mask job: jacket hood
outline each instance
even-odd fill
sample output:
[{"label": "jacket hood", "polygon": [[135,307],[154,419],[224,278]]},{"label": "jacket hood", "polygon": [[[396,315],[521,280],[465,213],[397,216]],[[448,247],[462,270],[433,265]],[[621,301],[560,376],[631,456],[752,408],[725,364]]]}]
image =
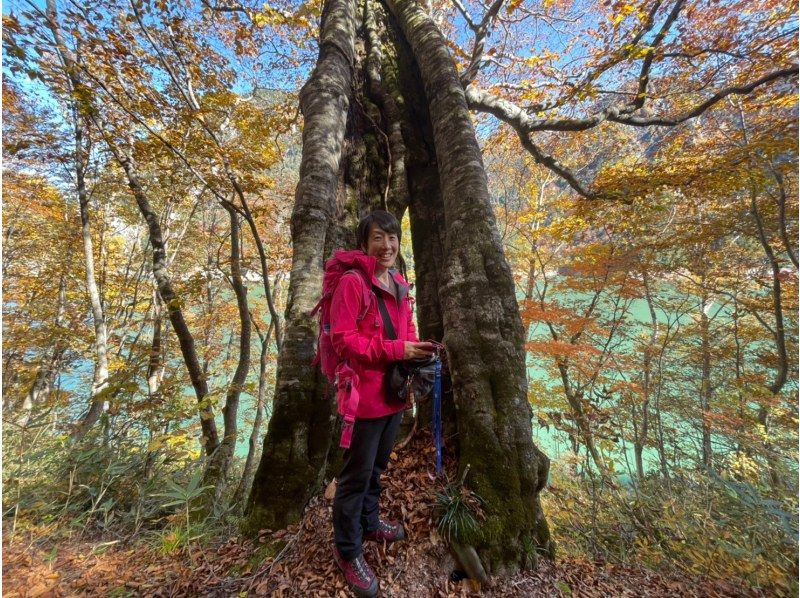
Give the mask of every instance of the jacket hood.
[{"label": "jacket hood", "polygon": [[[377,259],[364,253],[362,250],[340,250],[335,251],[332,259],[337,261],[348,269],[357,269],[364,273],[369,280],[373,280]],[[399,271],[393,268],[389,270],[390,274],[399,284],[399,295],[398,299],[402,300],[409,291],[409,284],[399,272]]]},{"label": "jacket hood", "polygon": [[375,257],[369,256],[360,250],[335,250],[333,259],[344,265],[347,269],[357,269],[361,271],[371,280],[374,275],[375,268],[378,262]]}]

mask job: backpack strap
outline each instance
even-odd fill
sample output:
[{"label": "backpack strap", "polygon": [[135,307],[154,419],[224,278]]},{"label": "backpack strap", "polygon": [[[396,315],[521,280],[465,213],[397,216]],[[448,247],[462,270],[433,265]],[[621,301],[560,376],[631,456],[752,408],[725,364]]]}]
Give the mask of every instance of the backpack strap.
[{"label": "backpack strap", "polygon": [[[348,383],[347,394],[347,402],[343,405],[342,414],[343,420],[342,431],[340,439],[340,447],[347,450],[351,445],[353,430],[356,419],[356,415],[360,399],[360,394],[358,390],[358,377],[353,373]],[[364,301],[364,308],[357,318],[358,322],[365,318],[370,306],[370,295],[372,294],[370,288],[366,283],[365,277],[361,271],[352,269],[345,272],[342,276],[352,273],[359,277],[362,282]]]},{"label": "backpack strap", "polygon": [[348,398],[342,413],[343,420],[339,446],[344,449],[350,448],[357,410],[360,399],[360,394],[357,387],[357,383],[358,379],[354,372],[346,383],[345,395]]},{"label": "backpack strap", "polygon": [[378,306],[384,325],[384,329],[389,340],[397,340],[397,335],[389,314],[384,300],[380,293],[375,293],[377,300]]},{"label": "backpack strap", "polygon": [[324,293],[323,295],[311,311],[307,312],[309,317],[314,317],[319,311],[322,307],[327,297]]},{"label": "backpack strap", "polygon": [[365,291],[363,294],[364,300],[365,298],[363,312],[361,312],[357,318],[357,321],[361,321],[365,318],[370,306],[370,293],[371,295],[370,287],[367,283],[365,275],[359,270],[355,269],[351,269],[346,271],[342,276],[352,273],[358,276],[359,278],[364,284],[362,287]]}]

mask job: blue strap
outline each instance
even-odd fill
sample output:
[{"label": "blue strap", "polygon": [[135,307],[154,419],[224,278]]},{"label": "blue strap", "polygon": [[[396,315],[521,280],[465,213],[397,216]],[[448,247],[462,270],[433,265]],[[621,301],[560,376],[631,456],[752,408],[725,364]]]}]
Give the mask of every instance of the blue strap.
[{"label": "blue strap", "polygon": [[435,367],[435,377],[433,389],[433,430],[435,442],[436,456],[436,475],[440,474],[442,467],[442,426],[441,403],[441,360],[437,359]]}]

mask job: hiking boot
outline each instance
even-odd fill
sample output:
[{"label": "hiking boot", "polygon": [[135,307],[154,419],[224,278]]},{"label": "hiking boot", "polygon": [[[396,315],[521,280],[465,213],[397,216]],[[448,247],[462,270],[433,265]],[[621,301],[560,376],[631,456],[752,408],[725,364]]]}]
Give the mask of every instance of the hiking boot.
[{"label": "hiking boot", "polygon": [[381,542],[386,542],[390,543],[405,539],[406,535],[402,523],[395,521],[388,521],[380,520],[377,529],[364,535],[364,540],[371,540]]},{"label": "hiking boot", "polygon": [[343,573],[347,584],[359,597],[372,598],[378,595],[379,587],[379,582],[375,575],[367,563],[362,554],[350,561],[345,561],[342,557],[337,548],[334,548],[334,556],[337,564]]}]

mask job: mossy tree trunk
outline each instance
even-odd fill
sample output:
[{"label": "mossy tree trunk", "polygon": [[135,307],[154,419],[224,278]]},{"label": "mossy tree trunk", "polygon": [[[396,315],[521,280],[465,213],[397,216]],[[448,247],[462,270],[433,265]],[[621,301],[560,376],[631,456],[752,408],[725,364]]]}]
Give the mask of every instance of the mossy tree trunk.
[{"label": "mossy tree trunk", "polygon": [[430,116],[444,215],[444,259],[439,277],[438,292],[457,412],[461,469],[472,466],[466,484],[485,500],[487,517],[478,551],[489,572],[508,573],[534,565],[537,546],[552,554],[548,528],[539,503],[539,493],[546,484],[549,462],[532,442],[531,409],[528,400],[523,344],[525,340],[512,275],[503,253],[488,192],[487,179],[464,93],[443,36],[417,3],[410,0],[388,0],[389,6],[411,47],[419,69]]},{"label": "mossy tree trunk", "polygon": [[323,261],[334,248],[352,241],[347,232],[367,210],[382,206],[400,216],[409,209],[416,276],[417,315],[421,337],[445,341],[453,379],[452,419],[457,427],[461,468],[471,465],[466,484],[485,500],[487,517],[478,549],[489,572],[511,572],[535,563],[537,547],[552,555],[552,546],[538,496],[547,479],[549,461],[532,443],[531,410],[527,400],[523,332],[511,272],[503,254],[488,193],[487,180],[464,94],[443,37],[419,6],[409,1],[327,0],[323,14],[318,65],[300,95],[305,121],[301,170],[292,224],[294,253],[286,318],[286,337],[280,355],[274,410],[247,510],[244,531],[281,527],[299,518],[304,504],[320,487],[332,446],[332,404],[324,399],[319,374],[311,367],[317,330],[307,313],[320,296]]},{"label": "mossy tree trunk", "polygon": [[321,375],[312,365],[317,333],[316,321],[308,314],[319,297],[328,235],[334,232],[341,160],[352,86],[356,21],[353,0],[331,0],[325,3],[322,18],[318,64],[300,93],[300,107],[304,117],[303,152],[291,223],[293,251],[282,347],[279,354],[273,412],[264,441],[262,455],[245,511],[242,531],[252,534],[261,529],[278,529],[298,519],[307,500],[321,484],[330,445],[333,410],[332,402],[325,399]]}]

